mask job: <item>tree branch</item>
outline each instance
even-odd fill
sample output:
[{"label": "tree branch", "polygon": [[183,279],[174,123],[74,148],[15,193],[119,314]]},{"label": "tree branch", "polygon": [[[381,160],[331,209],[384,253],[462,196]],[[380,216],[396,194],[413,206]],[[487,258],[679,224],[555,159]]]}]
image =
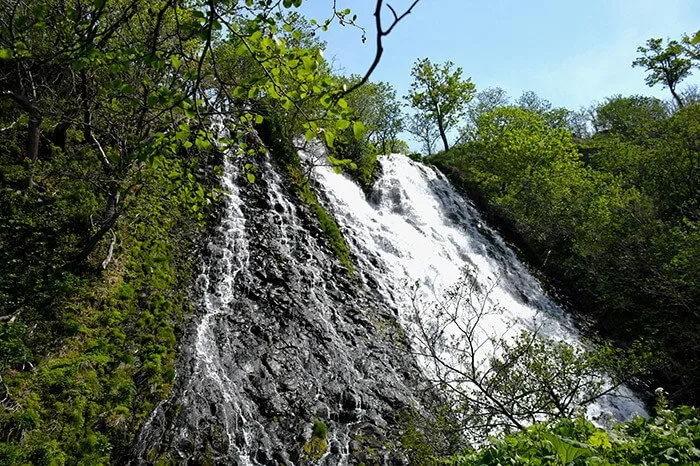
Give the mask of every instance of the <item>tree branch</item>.
[{"label": "tree branch", "polygon": [[387,4],[393,15],[394,19],[388,29],[384,30],[382,25],[381,12],[383,4],[383,0],[377,0],[374,14],[375,18],[376,36],[376,48],[374,60],[361,80],[340,94],[338,99],[354,91],[366,83],[378,65],[384,52],[383,41],[383,37],[389,35],[397,24],[409,14],[411,13],[414,7],[418,4],[420,0],[414,0],[408,9],[398,17],[394,8]]}]

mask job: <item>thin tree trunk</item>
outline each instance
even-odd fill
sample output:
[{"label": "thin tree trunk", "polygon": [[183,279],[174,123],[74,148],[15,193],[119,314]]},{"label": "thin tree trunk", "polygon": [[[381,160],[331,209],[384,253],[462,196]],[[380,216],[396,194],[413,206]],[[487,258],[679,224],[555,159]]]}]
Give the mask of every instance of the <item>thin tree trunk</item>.
[{"label": "thin tree trunk", "polygon": [[38,159],[39,146],[41,133],[40,128],[42,117],[38,110],[34,109],[29,115],[28,133],[26,147],[26,157],[30,160],[29,177],[27,183],[29,189],[34,185],[34,171],[36,163]]},{"label": "thin tree trunk", "polygon": [[675,91],[675,87],[669,84],[669,88],[671,93],[673,97],[677,103],[679,108],[680,109],[684,108],[684,105],[681,98],[680,97]]},{"label": "thin tree trunk", "polygon": [[442,116],[438,114],[438,127],[440,135],[441,138],[444,145],[444,149],[446,153],[449,149],[449,146],[445,130],[444,129]]},{"label": "thin tree trunk", "polygon": [[79,252],[72,257],[68,264],[69,268],[78,268],[88,257],[100,241],[114,225],[118,219],[121,213],[120,211],[114,211],[110,217],[102,224],[101,228],[90,237]]},{"label": "thin tree trunk", "polygon": [[19,107],[27,113],[29,118],[27,139],[25,147],[25,157],[30,160],[31,165],[29,168],[30,174],[28,180],[28,187],[33,186],[33,173],[34,165],[38,158],[39,145],[41,133],[40,126],[43,118],[40,109],[36,107],[32,101],[24,95],[9,91],[5,91],[0,95],[8,98],[15,102]]}]

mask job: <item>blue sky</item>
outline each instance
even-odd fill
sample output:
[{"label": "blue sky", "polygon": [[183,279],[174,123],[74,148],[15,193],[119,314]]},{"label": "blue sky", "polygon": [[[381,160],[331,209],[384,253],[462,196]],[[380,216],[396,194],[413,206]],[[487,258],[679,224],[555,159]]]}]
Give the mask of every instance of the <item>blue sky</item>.
[{"label": "blue sky", "polygon": [[[478,89],[497,86],[506,90],[511,97],[518,97],[523,91],[531,90],[558,106],[577,109],[618,93],[654,95],[668,100],[668,92],[661,87],[652,89],[644,84],[644,70],[630,67],[637,54],[636,49],[650,37],[679,38],[684,33],[692,33],[700,28],[700,0],[593,0],[581,1],[559,0],[492,0],[483,1],[453,0],[421,0],[414,10],[385,41],[385,54],[371,80],[389,82],[404,96],[410,84],[410,69],[417,58],[428,57],[434,62],[452,61],[463,68],[465,76],[470,76]],[[373,20],[374,0],[336,0],[339,8],[350,8],[358,17],[358,22],[367,27],[368,41],[362,45],[359,32],[337,26],[321,36],[328,42],[326,57],[335,61],[335,67],[347,73],[364,73],[374,55]],[[306,16],[321,19],[329,16],[332,0],[305,0],[301,10]],[[397,11],[411,3],[407,0],[388,1]],[[684,83],[700,85],[700,69]]]}]

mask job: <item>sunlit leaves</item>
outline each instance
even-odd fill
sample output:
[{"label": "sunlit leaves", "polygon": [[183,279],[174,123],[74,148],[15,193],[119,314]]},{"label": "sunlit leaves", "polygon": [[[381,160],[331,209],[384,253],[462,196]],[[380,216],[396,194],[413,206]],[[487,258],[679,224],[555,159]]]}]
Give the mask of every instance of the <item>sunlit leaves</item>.
[{"label": "sunlit leaves", "polygon": [[353,123],[353,133],[356,139],[361,139],[363,135],[364,131],[364,124],[360,121],[358,120]]},{"label": "sunlit leaves", "polygon": [[633,61],[633,66],[643,67],[648,73],[645,79],[647,85],[651,87],[657,84],[666,85],[669,89],[677,103],[680,107],[684,106],[682,101],[676,92],[676,86],[684,79],[690,75],[693,64],[691,58],[687,57],[684,48],[678,41],[672,40],[665,45],[662,39],[658,38],[652,38],[647,41],[646,46],[640,46],[637,50],[641,55]]},{"label": "sunlit leaves", "polygon": [[253,184],[256,180],[255,173],[257,171],[257,167],[254,164],[250,163],[246,163],[244,166],[244,172],[249,183]]},{"label": "sunlit leaves", "polygon": [[328,160],[331,165],[336,173],[341,173],[344,168],[355,169],[357,168],[356,164],[352,160],[348,159],[339,159],[329,155]]},{"label": "sunlit leaves", "polygon": [[468,103],[472,98],[476,89],[470,78],[462,79],[463,70],[459,67],[453,70],[454,63],[448,61],[441,65],[432,63],[429,59],[425,58],[416,62],[411,72],[413,79],[409,93],[406,97],[410,104],[417,110],[424,113],[437,124],[440,133],[446,150],[448,149],[446,132],[458,123],[465,110]]},{"label": "sunlit leaves", "polygon": [[324,135],[325,141],[328,147],[332,148],[334,145],[335,137],[335,133],[331,131],[324,131]]}]

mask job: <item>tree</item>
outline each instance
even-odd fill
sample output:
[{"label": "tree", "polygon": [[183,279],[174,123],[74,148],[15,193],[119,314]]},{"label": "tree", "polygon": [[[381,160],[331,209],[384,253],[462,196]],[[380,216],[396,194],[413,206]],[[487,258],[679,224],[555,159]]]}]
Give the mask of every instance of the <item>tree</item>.
[{"label": "tree", "polygon": [[639,373],[642,359],[626,358],[623,364],[622,353],[606,345],[587,349],[580,345],[541,337],[537,331],[524,330],[518,335],[499,334],[492,323],[503,310],[492,304],[489,297],[498,280],[489,280],[488,285],[480,284],[468,270],[462,279],[445,293],[445,297],[431,304],[421,297],[418,284],[411,290],[412,310],[409,329],[413,335],[414,352],[426,364],[428,377],[447,394],[451,401],[450,408],[460,422],[463,431],[471,440],[482,441],[488,436],[502,431],[521,430],[538,421],[570,418],[583,408],[604,396],[612,393],[632,375]]},{"label": "tree", "polygon": [[676,91],[677,85],[691,74],[692,60],[688,58],[683,47],[679,42],[672,40],[664,47],[663,40],[659,38],[652,38],[647,41],[646,46],[640,46],[637,50],[641,55],[633,63],[633,67],[643,67],[648,73],[645,79],[647,85],[651,87],[660,83],[668,87],[678,106],[682,108],[684,104],[681,98]]},{"label": "tree", "polygon": [[660,121],[668,116],[668,110],[663,102],[657,98],[644,96],[633,96],[625,97],[617,95],[608,98],[594,109],[593,126],[596,132],[609,132],[625,138],[630,138],[636,134],[646,125],[654,121]]},{"label": "tree", "polygon": [[516,101],[516,106],[536,114],[542,118],[549,127],[554,128],[564,128],[571,129],[571,116],[573,112],[563,107],[553,107],[551,103],[546,99],[542,98],[532,91],[525,91]]},{"label": "tree", "polygon": [[685,106],[694,105],[700,104],[700,87],[696,85],[689,85],[679,92],[679,94]]},{"label": "tree", "polygon": [[[89,233],[69,262],[77,266],[85,260],[125,211],[132,196],[144,185],[138,175],[143,167],[195,152],[206,153],[217,143],[245,151],[235,138],[223,138],[210,132],[210,118],[223,113],[240,133],[270,115],[283,115],[287,121],[294,121],[296,134],[333,139],[337,120],[347,120],[345,96],[359,87],[344,88],[330,76],[316,41],[307,37],[317,28],[325,28],[333,21],[354,26],[349,10],[336,10],[326,22],[305,24],[298,16],[287,14],[289,9],[301,5],[301,0],[229,2],[192,2],[128,0],[97,1],[87,4],[74,0],[15,0],[0,8],[0,107],[3,111],[0,128],[11,127],[22,145],[13,154],[26,165],[25,193],[34,186],[34,170],[42,151],[87,155],[99,164],[102,174],[94,174],[92,181],[103,209],[93,212]],[[400,16],[382,0],[376,1],[375,15],[387,8],[395,15],[387,28],[378,19],[376,62],[381,55],[381,40],[418,4],[417,0]],[[358,83],[369,78],[370,69]]]},{"label": "tree", "polygon": [[700,61],[700,29],[692,36],[684,35],[682,40],[684,48],[686,53],[691,59],[696,61]]},{"label": "tree", "polygon": [[473,140],[476,136],[476,130],[478,123],[479,117],[484,114],[495,109],[509,105],[509,98],[506,92],[502,89],[498,87],[484,89],[476,93],[475,97],[467,106],[466,114],[467,120],[466,126],[460,129],[460,135],[458,142],[469,140]]},{"label": "tree", "polygon": [[435,150],[435,145],[440,135],[436,122],[424,113],[413,113],[408,120],[407,130],[421,143],[423,152],[429,156],[433,154]]},{"label": "tree", "polygon": [[475,86],[469,79],[462,79],[463,69],[459,67],[453,71],[454,63],[449,61],[442,65],[434,64],[427,58],[415,62],[411,74],[414,79],[407,98],[412,106],[435,121],[446,152],[449,148],[447,132],[455,126],[463,115],[467,105],[475,93]]},{"label": "tree", "polygon": [[[363,137],[370,142],[376,151],[381,154],[391,153],[396,150],[392,143],[397,140],[397,135],[403,130],[404,124],[400,103],[396,97],[396,91],[388,82],[368,82],[347,97],[348,104],[351,112],[355,118],[363,122],[364,128]],[[351,76],[349,80],[350,85],[362,79],[358,76]]]}]

